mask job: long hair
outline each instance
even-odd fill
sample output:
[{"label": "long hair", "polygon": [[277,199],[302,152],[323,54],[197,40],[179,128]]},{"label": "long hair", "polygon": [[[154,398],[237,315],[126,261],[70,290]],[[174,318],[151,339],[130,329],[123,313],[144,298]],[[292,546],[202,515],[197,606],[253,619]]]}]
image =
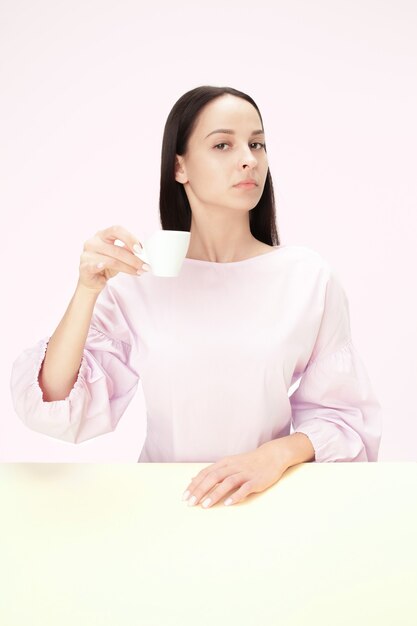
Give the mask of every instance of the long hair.
[{"label": "long hair", "polygon": [[[200,86],[189,91],[180,97],[174,105],[169,114],[165,125],[162,144],[161,161],[160,196],[159,201],[161,225],[164,230],[190,231],[192,214],[189,202],[182,183],[175,180],[175,162],[176,154],[181,155],[186,153],[188,140],[196,123],[198,115],[206,104],[218,97],[228,94],[245,99],[253,105],[258,112],[263,128],[263,121],[258,107],[250,96],[238,90],[228,87]],[[262,195],[256,206],[249,211],[250,230],[255,239],[270,245],[280,245],[276,222],[275,202],[271,175],[268,167],[267,175]]]}]

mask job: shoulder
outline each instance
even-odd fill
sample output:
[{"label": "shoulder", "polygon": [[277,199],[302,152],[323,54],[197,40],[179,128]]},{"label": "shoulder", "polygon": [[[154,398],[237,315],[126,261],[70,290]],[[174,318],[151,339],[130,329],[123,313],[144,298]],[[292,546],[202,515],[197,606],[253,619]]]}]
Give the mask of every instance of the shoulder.
[{"label": "shoulder", "polygon": [[317,250],[307,246],[297,245],[289,245],[283,247],[283,253],[285,269],[290,280],[300,289],[307,290],[311,288],[317,293],[322,293],[323,300],[328,292],[338,293],[340,297],[345,298],[345,293],[343,283],[338,273],[333,265],[320,253]]},{"label": "shoulder", "polygon": [[347,296],[343,281],[334,265],[330,262],[316,250],[306,246],[287,246],[292,249],[290,253],[300,263],[299,267],[304,269],[302,271],[304,277],[309,276],[318,288],[320,287],[327,298],[335,298],[341,301],[347,302]]},{"label": "shoulder", "polygon": [[313,270],[326,272],[331,272],[332,269],[328,261],[316,250],[310,247],[301,245],[282,245],[282,253],[287,260],[293,264],[307,267]]}]

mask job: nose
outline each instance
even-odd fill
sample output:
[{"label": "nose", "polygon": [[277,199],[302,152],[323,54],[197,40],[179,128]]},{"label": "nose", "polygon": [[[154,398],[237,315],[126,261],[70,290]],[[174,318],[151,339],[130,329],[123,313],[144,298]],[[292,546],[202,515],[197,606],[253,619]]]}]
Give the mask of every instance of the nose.
[{"label": "nose", "polygon": [[239,159],[239,166],[240,168],[249,167],[250,169],[256,166],[257,164],[257,159],[255,155],[249,146],[246,146],[242,148],[242,152]]}]

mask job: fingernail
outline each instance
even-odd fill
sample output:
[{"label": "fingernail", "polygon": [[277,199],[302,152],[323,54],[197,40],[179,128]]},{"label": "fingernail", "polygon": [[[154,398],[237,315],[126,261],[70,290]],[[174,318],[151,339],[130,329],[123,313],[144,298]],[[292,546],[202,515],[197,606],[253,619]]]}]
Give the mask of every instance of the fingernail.
[{"label": "fingernail", "polygon": [[212,502],[211,498],[207,498],[203,501],[202,505],[204,508],[208,507],[211,503]]},{"label": "fingernail", "polygon": [[139,253],[144,249],[138,244],[134,244],[133,247],[134,252]]},{"label": "fingernail", "polygon": [[228,505],[232,504],[232,500],[233,499],[229,498],[225,501],[224,500],[224,505]]},{"label": "fingernail", "polygon": [[150,266],[147,264],[145,263],[143,264],[141,269],[145,271],[149,271],[150,270]]},{"label": "fingernail", "polygon": [[188,490],[186,491],[185,491],[182,497],[182,499],[183,501],[188,499],[189,495],[190,495],[190,491]]},{"label": "fingernail", "polygon": [[188,506],[193,506],[195,503],[197,499],[196,496],[192,496],[188,502]]}]

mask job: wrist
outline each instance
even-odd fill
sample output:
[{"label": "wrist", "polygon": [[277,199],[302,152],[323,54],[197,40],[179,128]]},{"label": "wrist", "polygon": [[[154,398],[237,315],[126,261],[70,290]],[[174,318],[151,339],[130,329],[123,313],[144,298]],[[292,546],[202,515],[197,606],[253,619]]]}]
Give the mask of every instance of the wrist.
[{"label": "wrist", "polygon": [[315,450],[308,436],[303,433],[295,432],[290,435],[278,438],[268,442],[263,445],[268,445],[275,449],[281,461],[288,468],[297,464],[315,461]]},{"label": "wrist", "polygon": [[86,286],[80,282],[78,282],[76,288],[75,292],[75,296],[80,298],[93,301],[97,299],[103,289],[97,290],[93,289]]},{"label": "wrist", "polygon": [[289,453],[290,466],[302,463],[315,461],[315,450],[308,436],[301,432],[295,432],[287,437],[287,442]]}]

